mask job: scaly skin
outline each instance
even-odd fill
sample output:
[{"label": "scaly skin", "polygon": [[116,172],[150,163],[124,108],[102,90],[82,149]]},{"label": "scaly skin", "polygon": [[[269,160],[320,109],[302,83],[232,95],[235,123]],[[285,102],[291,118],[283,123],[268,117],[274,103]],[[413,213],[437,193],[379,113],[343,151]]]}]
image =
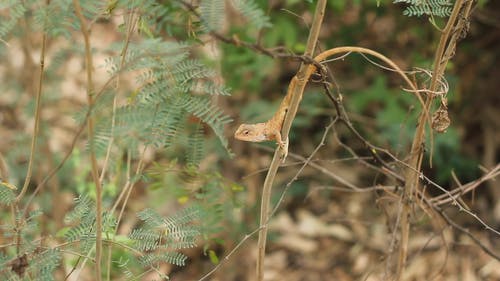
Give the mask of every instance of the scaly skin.
[{"label": "scaly skin", "polygon": [[295,86],[297,78],[295,76],[290,83],[289,89],[287,94],[281,103],[278,110],[276,112],[268,121],[263,123],[249,124],[241,124],[236,131],[234,135],[236,139],[244,141],[257,142],[270,141],[275,140],[282,150],[287,148],[287,140],[283,141],[281,135],[281,129],[290,103],[291,95],[292,90]]}]

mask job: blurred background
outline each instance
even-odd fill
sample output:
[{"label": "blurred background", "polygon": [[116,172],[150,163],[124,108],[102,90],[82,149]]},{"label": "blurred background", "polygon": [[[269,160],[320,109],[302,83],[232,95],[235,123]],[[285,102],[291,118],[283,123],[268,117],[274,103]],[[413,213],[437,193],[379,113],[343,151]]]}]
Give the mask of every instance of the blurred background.
[{"label": "blurred background", "polygon": [[[276,144],[240,142],[231,137],[239,124],[264,122],[274,114],[299,66],[298,61],[270,57],[237,42],[250,42],[266,48],[283,47],[288,53],[303,54],[315,6],[315,1],[252,1],[263,13],[260,21],[252,22],[249,14],[227,1],[223,10],[213,15],[218,27],[203,27],[204,1],[148,1],[132,4],[122,1],[81,1],[90,34],[96,102],[91,114],[97,123],[93,139],[84,128],[88,107],[84,40],[72,4],[54,0],[43,10],[41,1],[27,1],[22,10],[13,4],[0,4],[0,179],[6,184],[22,188],[27,172],[37,95],[43,30],[47,32],[39,130],[31,183],[18,209],[41,210],[36,218],[37,226],[23,237],[36,245],[26,250],[29,262],[44,248],[62,249],[61,257],[51,272],[56,280],[94,280],[93,265],[83,265],[82,256],[63,251],[71,230],[82,223],[68,219],[76,203],[73,198],[96,198],[89,159],[89,145],[94,145],[102,178],[104,210],[119,220],[110,226],[111,240],[134,246],[130,233],[148,223],[140,211],[149,208],[165,218],[189,207],[199,211],[195,244],[181,248],[186,261],[154,263],[157,271],[144,269],[144,263],[131,261],[139,255],[120,246],[109,251],[106,280],[127,280],[128,272],[140,280],[151,280],[164,273],[174,280],[199,280],[237,246],[237,250],[207,280],[253,280],[255,272],[256,245],[262,185]],[[275,205],[285,195],[271,221],[265,265],[266,280],[389,280],[397,263],[398,182],[373,167],[369,149],[340,122],[325,133],[325,128],[337,114],[319,82],[313,80],[307,87],[290,134],[290,155],[276,177],[272,200]],[[475,4],[467,36],[459,42],[446,70],[448,108],[451,124],[444,134],[428,135],[423,170],[425,176],[447,191],[476,180],[498,165],[500,138],[499,84],[500,70],[500,2],[484,0]],[[482,181],[459,200],[473,216],[449,202],[440,206],[453,221],[482,243],[483,249],[467,233],[450,226],[436,227],[436,221],[416,205],[410,214],[411,228],[407,266],[402,280],[500,280],[500,237],[500,187],[497,180]],[[375,50],[392,59],[404,70],[431,69],[440,34],[446,19],[402,15],[407,4],[388,1],[329,1],[319,39],[319,51],[340,46],[359,46]],[[420,103],[406,91],[399,76],[379,67],[374,60],[353,53],[327,64],[333,75],[334,93],[340,94],[351,123],[367,141],[405,162],[413,139]],[[198,60],[175,67],[189,69],[183,77],[215,82],[200,91],[196,83],[187,91],[195,96],[177,117],[145,117],[145,112],[159,112],[167,116],[172,108],[184,106],[182,102],[161,95],[171,90],[170,84],[160,86],[156,81],[169,81],[171,69],[158,76],[155,69],[190,58]],[[8,231],[14,212],[10,203],[2,205],[0,238],[2,271],[5,275],[19,259]],[[122,50],[138,61],[150,53],[153,59],[137,67],[119,64]],[[158,42],[186,43],[190,52],[158,51]],[[144,124],[136,120],[162,120],[158,126],[172,126],[162,131],[142,131]],[[443,198],[444,191],[429,184],[424,187],[428,197]],[[326,136],[324,144],[305,168],[298,172],[304,161]],[[395,161],[383,156],[393,169],[403,174]],[[415,76],[424,85],[430,78]],[[135,105],[143,109],[129,116]],[[137,42],[149,42],[152,51]],[[54,168],[58,171],[54,177],[46,178]],[[157,101],[154,108],[146,106],[149,101]],[[197,100],[206,90],[208,98]],[[73,268],[81,269],[78,275],[71,273]],[[116,135],[108,133],[112,123]],[[174,85],[184,85],[173,77]],[[33,193],[43,181],[42,190]],[[124,42],[131,42],[127,51]]]}]

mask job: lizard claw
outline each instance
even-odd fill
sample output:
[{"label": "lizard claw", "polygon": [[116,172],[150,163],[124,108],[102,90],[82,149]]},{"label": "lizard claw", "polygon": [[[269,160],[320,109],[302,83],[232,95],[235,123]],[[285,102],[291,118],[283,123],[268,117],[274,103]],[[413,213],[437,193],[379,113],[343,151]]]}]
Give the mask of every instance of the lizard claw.
[{"label": "lizard claw", "polygon": [[282,156],[282,163],[284,163],[288,154],[289,141],[288,138],[286,140],[279,143],[280,148],[282,153],[281,158]]}]

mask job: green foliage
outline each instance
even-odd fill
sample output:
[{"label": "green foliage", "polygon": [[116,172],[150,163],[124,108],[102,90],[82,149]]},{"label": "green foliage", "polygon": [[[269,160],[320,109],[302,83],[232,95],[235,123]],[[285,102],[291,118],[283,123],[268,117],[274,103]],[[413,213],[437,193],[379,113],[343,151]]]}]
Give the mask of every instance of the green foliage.
[{"label": "green foliage", "polygon": [[[118,237],[113,234],[116,226],[116,219],[104,213],[103,224],[103,237],[114,240],[113,244],[125,251],[115,258],[119,259],[115,262],[127,277],[134,279],[136,276],[133,269],[129,268],[130,263],[121,259],[127,254],[132,259],[137,259],[137,264],[147,268],[154,268],[165,262],[180,266],[184,265],[187,257],[177,250],[195,247],[195,240],[200,234],[197,224],[199,219],[199,210],[195,208],[187,208],[167,217],[163,217],[151,209],[146,209],[138,213],[138,217],[142,221],[142,225],[132,230],[128,237]],[[95,242],[95,202],[87,196],[81,196],[75,200],[75,207],[65,216],[65,222],[72,225],[64,230],[64,236],[67,241],[80,244],[80,251],[84,256],[91,250]],[[142,253],[139,257],[136,253]]]},{"label": "green foliage", "polygon": [[4,9],[8,9],[7,17],[2,13],[0,13],[0,39],[6,40],[5,38],[14,28],[20,19],[24,16],[27,11],[25,4],[21,1],[11,0],[4,0],[0,5],[0,11]]},{"label": "green foliage", "polygon": [[[201,19],[201,23],[204,31],[208,32],[213,31],[218,31],[221,29],[224,22],[225,10],[226,9],[224,0],[202,0],[199,7]],[[263,28],[270,27],[272,26],[270,19],[258,5],[254,0],[232,0],[231,2],[236,11],[242,15],[247,20],[249,24],[259,30]]]},{"label": "green foliage", "polygon": [[67,228],[64,234],[64,238],[69,242],[78,242],[78,244],[82,253],[87,253],[93,246],[95,242],[95,221],[96,217],[95,212],[95,204],[88,196],[83,195],[75,199],[75,205],[74,209],[66,214],[64,221],[72,226]]},{"label": "green foliage", "polygon": [[[185,129],[190,122],[189,117],[194,116],[213,130],[223,147],[227,149],[227,141],[224,135],[224,126],[233,120],[219,109],[210,99],[210,95],[228,95],[229,91],[226,87],[212,82],[217,73],[199,60],[189,58],[189,46],[185,43],[164,42],[156,39],[151,39],[138,43],[130,44],[129,51],[122,68],[119,56],[107,59],[107,66],[112,76],[124,71],[137,71],[136,80],[140,88],[130,96],[129,103],[117,109],[115,116],[115,123],[112,122],[111,111],[99,113],[104,115],[97,127],[93,144],[98,152],[102,153],[106,151],[109,140],[113,135],[117,144],[128,151],[133,151],[137,149],[139,143],[152,144],[159,148],[167,148],[177,144],[196,144],[195,149],[196,153],[188,155],[189,162],[201,161],[203,140],[203,126],[199,126],[194,132]],[[96,107],[103,108],[111,108],[110,101],[97,102]],[[182,140],[189,139],[188,143]],[[186,133],[191,133],[185,137]]]},{"label": "green foliage", "polygon": [[[207,241],[214,240],[213,237],[223,231],[225,224],[232,223],[232,216],[234,209],[240,205],[236,196],[243,188],[239,185],[226,179],[217,172],[206,172],[200,171],[198,167],[190,165],[179,169],[178,164],[172,163],[168,166],[160,166],[159,164],[153,169],[148,174],[151,180],[151,187],[159,192],[167,192],[167,196],[162,196],[161,200],[164,204],[165,200],[170,198],[175,200],[180,203],[198,210],[199,223],[199,230]],[[165,188],[170,186],[181,186],[182,188]]]},{"label": "green foliage", "polygon": [[[10,280],[8,281],[21,280],[46,281],[54,280],[53,273],[55,269],[59,266],[61,258],[59,251],[51,249],[47,250],[42,250],[42,248],[38,248],[36,252],[30,255],[26,254],[20,255],[13,259],[8,260],[5,256],[0,258],[0,269],[5,269],[0,272],[0,280]],[[3,268],[4,265],[10,265],[9,268]]]},{"label": "green foliage", "polygon": [[61,253],[56,249],[49,249],[35,254],[30,259],[29,266],[27,270],[27,275],[34,277],[30,280],[37,280],[44,281],[55,280],[53,273],[56,270],[60,263],[61,257]]},{"label": "green foliage", "polygon": [[37,29],[41,29],[49,35],[49,36],[54,37],[62,36],[68,39],[71,37],[71,31],[79,28],[79,22],[76,17],[72,11],[73,7],[70,1],[53,1],[48,5],[40,5],[39,9],[35,9],[33,16],[34,21],[34,25]]},{"label": "green foliage", "polygon": [[188,140],[188,146],[189,150],[187,154],[186,155],[187,165],[192,165],[197,166],[204,157],[205,156],[205,152],[203,138],[204,131],[203,128],[200,123],[195,124],[194,133]]},{"label": "green foliage", "polygon": [[222,26],[224,18],[225,12],[225,0],[203,0],[200,4],[200,13],[203,27],[208,31],[218,31]]},{"label": "green foliage", "polygon": [[260,9],[255,1],[251,0],[232,0],[233,5],[237,11],[239,11],[248,21],[250,25],[255,27],[259,30],[263,28],[270,27],[272,26],[271,22],[269,17],[265,15],[262,9]]},{"label": "green foliage", "polygon": [[432,16],[445,17],[450,15],[452,10],[453,3],[448,0],[394,0],[393,3],[404,3],[408,4],[408,5],[403,12],[403,15],[410,16],[420,16],[425,15]]},{"label": "green foliage", "polygon": [[[15,222],[9,223],[5,221],[0,226],[3,238],[8,238],[19,237],[21,242],[17,251],[14,247],[4,248],[4,252],[0,256],[0,280],[38,280],[36,281],[54,280],[53,275],[54,270],[59,266],[61,255],[57,249],[48,248],[41,244],[42,240],[39,238],[40,228],[38,222],[42,213],[41,211],[33,211],[28,214],[26,218],[22,218],[23,212],[16,212]],[[22,227],[15,227],[20,224]]]},{"label": "green foliage", "polygon": [[[452,171],[456,174],[460,182],[466,182],[471,181],[480,176],[480,170],[477,168],[479,164],[477,159],[473,159],[463,153],[458,131],[454,128],[450,126],[444,134],[434,134],[434,142],[433,167],[435,167],[433,170],[435,180],[438,184],[445,185],[454,180],[452,177]],[[430,156],[429,151],[426,154],[426,162]],[[429,139],[426,143],[430,143]]]},{"label": "green foliage", "polygon": [[162,262],[183,266],[188,257],[183,254],[176,251],[180,249],[191,248],[195,246],[195,239],[200,233],[195,223],[199,217],[199,210],[192,208],[185,209],[167,218],[162,217],[152,209],[146,209],[138,213],[138,217],[145,223],[139,228],[134,229],[129,236],[132,241],[134,247],[143,252],[148,252],[139,258],[140,263],[145,267],[152,267]]},{"label": "green foliage", "polygon": [[11,203],[15,201],[16,196],[14,192],[11,189],[11,188],[10,184],[0,181],[0,204],[6,205],[10,205]]},{"label": "green foliage", "polygon": [[380,142],[387,141],[391,146],[400,150],[405,148],[410,142],[413,135],[414,128],[407,125],[412,124],[416,117],[415,112],[410,109],[414,106],[419,106],[416,99],[412,94],[393,90],[388,87],[386,78],[382,76],[377,76],[375,80],[369,88],[360,91],[348,97],[347,105],[353,110],[364,115],[371,115],[375,117],[377,135],[372,136]]}]

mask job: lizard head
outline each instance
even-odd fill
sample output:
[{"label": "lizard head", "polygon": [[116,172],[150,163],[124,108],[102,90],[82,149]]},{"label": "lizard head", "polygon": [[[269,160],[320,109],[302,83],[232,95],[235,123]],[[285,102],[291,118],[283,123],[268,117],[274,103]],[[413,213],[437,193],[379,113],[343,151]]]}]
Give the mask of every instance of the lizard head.
[{"label": "lizard head", "polygon": [[260,142],[264,141],[269,140],[267,136],[266,135],[265,123],[259,123],[255,124],[243,124],[239,126],[234,135],[235,138],[239,140],[245,141],[256,142]]}]

